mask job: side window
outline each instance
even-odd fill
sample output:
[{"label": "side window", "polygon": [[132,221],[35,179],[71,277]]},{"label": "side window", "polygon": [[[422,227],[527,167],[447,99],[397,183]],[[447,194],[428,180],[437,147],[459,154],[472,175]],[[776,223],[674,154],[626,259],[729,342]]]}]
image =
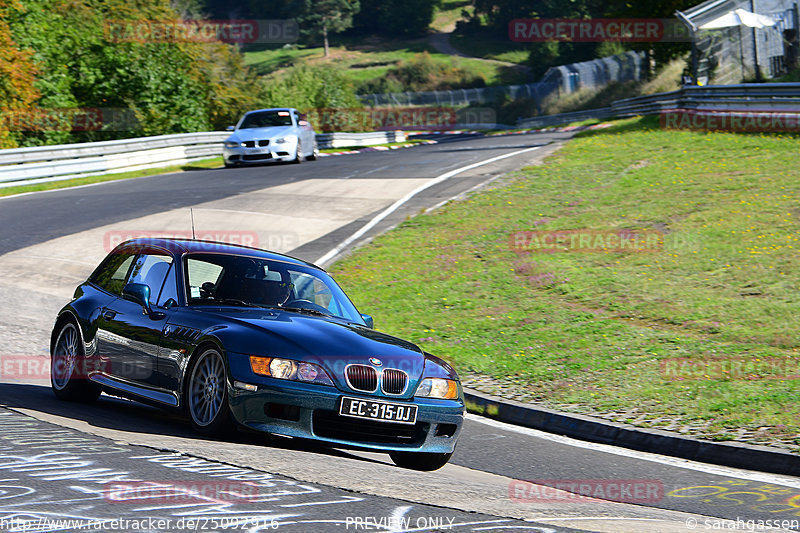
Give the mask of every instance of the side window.
[{"label": "side window", "polygon": [[178,300],[176,270],[175,262],[170,267],[164,285],[158,298],[158,306],[162,307],[166,307],[166,303],[172,298],[177,304]]},{"label": "side window", "polygon": [[130,252],[109,255],[92,277],[90,281],[107,291],[116,295],[120,295],[124,286],[126,278],[135,257],[135,253]]},{"label": "side window", "polygon": [[223,267],[216,264],[201,260],[195,259],[187,259],[187,266],[188,287],[187,300],[209,297],[211,294],[201,287],[208,282],[212,287],[217,288],[219,284],[223,271]]},{"label": "side window", "polygon": [[150,303],[155,305],[157,301],[172,261],[171,257],[167,255],[140,255],[134,265],[129,278],[128,283],[141,283],[150,286]]}]

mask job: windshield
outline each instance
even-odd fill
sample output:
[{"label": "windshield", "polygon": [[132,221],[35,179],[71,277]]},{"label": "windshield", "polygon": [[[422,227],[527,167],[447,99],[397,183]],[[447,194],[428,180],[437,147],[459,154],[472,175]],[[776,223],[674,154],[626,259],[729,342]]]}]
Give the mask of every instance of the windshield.
[{"label": "windshield", "polygon": [[261,111],[247,114],[238,129],[247,129],[293,125],[289,111]]},{"label": "windshield", "polygon": [[363,320],[354,306],[333,279],[324,272],[310,267],[288,263],[244,256],[220,254],[191,254],[186,256],[185,267],[188,304],[193,305],[217,304],[279,308],[312,314],[332,316],[363,324]]}]

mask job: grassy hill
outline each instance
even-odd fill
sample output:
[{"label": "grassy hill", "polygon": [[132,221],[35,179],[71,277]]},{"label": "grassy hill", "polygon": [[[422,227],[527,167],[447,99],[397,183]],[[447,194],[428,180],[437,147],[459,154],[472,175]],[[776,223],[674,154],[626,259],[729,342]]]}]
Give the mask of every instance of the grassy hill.
[{"label": "grassy hill", "polygon": [[[713,439],[779,443],[800,450],[800,345],[796,333],[796,318],[800,312],[800,253],[800,211],[795,203],[800,189],[800,167],[788,163],[796,158],[798,136],[664,131],[653,118],[625,120],[611,128],[578,137],[542,165],[523,169],[500,185],[406,222],[333,266],[332,271],[360,309],[375,316],[378,329],[419,342],[426,350],[451,360],[472,386],[519,399],[645,426],[669,428]],[[555,253],[512,249],[515,231],[657,231],[661,244],[640,254],[611,249]]]}]

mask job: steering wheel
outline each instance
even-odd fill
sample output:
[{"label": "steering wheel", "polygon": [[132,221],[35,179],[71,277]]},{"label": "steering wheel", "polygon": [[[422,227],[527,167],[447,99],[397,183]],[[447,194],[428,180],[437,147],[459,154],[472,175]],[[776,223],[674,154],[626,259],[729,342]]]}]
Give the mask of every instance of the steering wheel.
[{"label": "steering wheel", "polygon": [[298,308],[315,310],[330,315],[331,313],[328,309],[309,300],[305,299],[293,299],[295,300],[290,300],[283,304],[283,307],[293,307]]}]

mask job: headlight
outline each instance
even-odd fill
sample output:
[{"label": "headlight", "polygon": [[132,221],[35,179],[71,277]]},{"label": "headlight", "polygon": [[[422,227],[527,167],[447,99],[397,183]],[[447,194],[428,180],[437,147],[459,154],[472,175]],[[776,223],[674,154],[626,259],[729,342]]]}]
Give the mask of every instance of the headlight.
[{"label": "headlight", "polygon": [[333,382],[322,368],[312,363],[300,362],[287,359],[254,356],[250,356],[250,362],[252,371],[256,374],[275,378],[282,379],[333,386]]},{"label": "headlight", "polygon": [[458,399],[458,390],[456,381],[442,378],[425,378],[418,387],[415,396],[420,397],[424,397],[446,399]]},{"label": "headlight", "polygon": [[285,137],[279,138],[274,141],[275,144],[283,144],[293,142],[297,141],[295,140],[297,139],[293,136],[289,136]]},{"label": "headlight", "polygon": [[231,141],[227,141],[223,144],[228,148],[236,148],[240,146],[240,144],[239,142]]}]

